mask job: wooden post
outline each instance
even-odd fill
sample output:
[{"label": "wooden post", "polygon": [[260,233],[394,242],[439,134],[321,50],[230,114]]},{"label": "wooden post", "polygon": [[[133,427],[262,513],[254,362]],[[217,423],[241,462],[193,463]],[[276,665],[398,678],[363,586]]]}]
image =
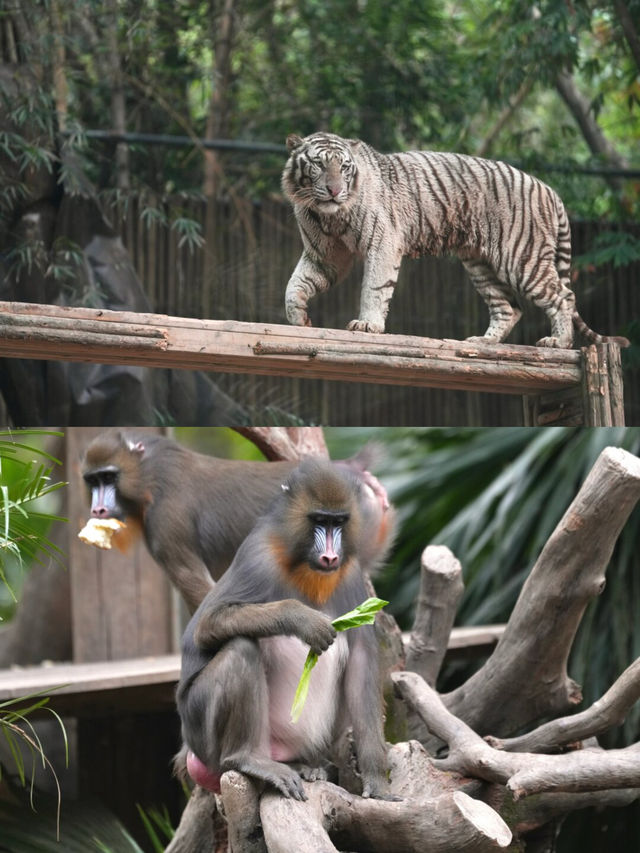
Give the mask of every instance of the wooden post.
[{"label": "wooden post", "polygon": [[602,343],[585,347],[580,351],[582,363],[582,377],[580,385],[558,390],[553,390],[536,395],[523,396],[524,410],[524,422],[526,426],[624,426],[624,397],[620,347],[614,343]]},{"label": "wooden post", "polygon": [[589,426],[624,426],[623,389],[620,349],[617,344],[604,343],[582,348],[583,369],[582,388],[584,412],[584,425]]}]

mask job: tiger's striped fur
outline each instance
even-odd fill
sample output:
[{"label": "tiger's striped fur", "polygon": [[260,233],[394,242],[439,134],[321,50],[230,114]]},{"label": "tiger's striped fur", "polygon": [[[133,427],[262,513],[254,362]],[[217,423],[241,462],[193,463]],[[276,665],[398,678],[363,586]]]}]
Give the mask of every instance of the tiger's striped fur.
[{"label": "tiger's striped fur", "polygon": [[574,326],[589,343],[612,339],[625,346],[625,338],[605,338],[592,331],[575,311],[575,297],[570,287],[571,235],[567,214],[558,195],[539,180],[506,164],[459,154],[421,151],[383,155],[359,140],[348,140],[332,134],[319,133],[303,138],[291,134],[286,141],[290,155],[282,177],[283,191],[293,205],[305,249],[286,289],[286,319],[294,325],[311,325],[307,312],[308,300],[345,278],[356,256],[365,260],[359,318],[350,322],[347,329],[382,333],[403,256],[454,254],[460,258],[473,283],[489,307],[490,323],[484,336],[472,337],[469,341],[497,343],[503,341],[522,315],[517,302],[522,296],[545,311],[551,323],[551,335],[536,342],[539,346],[572,347]]}]

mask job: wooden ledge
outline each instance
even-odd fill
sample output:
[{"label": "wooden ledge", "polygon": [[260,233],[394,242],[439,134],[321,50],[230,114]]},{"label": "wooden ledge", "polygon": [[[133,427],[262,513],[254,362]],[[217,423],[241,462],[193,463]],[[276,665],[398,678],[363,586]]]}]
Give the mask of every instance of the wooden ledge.
[{"label": "wooden ledge", "polygon": [[[27,697],[36,693],[50,697],[49,706],[61,714],[99,716],[126,711],[150,711],[169,710],[175,707],[175,690],[180,674],[180,655],[174,654],[91,663],[54,663],[0,670],[0,702]],[[448,652],[450,658],[470,657],[491,652],[504,631],[504,624],[453,628],[449,639]],[[15,708],[28,706],[30,700],[26,699]],[[402,635],[405,644],[410,640],[410,633]]]},{"label": "wooden ledge", "polygon": [[400,335],[372,335],[341,330],[183,318],[160,315],[25,303],[0,302],[0,357],[27,358],[258,374],[518,394],[532,394],[577,386],[582,379],[582,356],[579,350],[560,350],[502,344],[496,346]]},{"label": "wooden ledge", "polygon": [[[37,693],[50,697],[49,706],[59,713],[88,714],[102,714],[125,709],[139,711],[170,709],[175,707],[174,692],[180,673],[180,656],[176,654],[91,663],[55,663],[29,667],[0,670],[0,702],[28,696]],[[27,699],[22,706],[30,704]]]}]

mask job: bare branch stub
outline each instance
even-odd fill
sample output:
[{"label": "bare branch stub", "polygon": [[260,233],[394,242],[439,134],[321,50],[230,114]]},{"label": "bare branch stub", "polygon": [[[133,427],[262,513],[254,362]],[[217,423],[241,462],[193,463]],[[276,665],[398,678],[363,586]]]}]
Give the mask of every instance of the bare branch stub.
[{"label": "bare branch stub", "polygon": [[221,795],[228,826],[229,851],[241,851],[245,853],[266,853],[267,850],[260,821],[260,809],[259,805],[260,793],[255,783],[248,777],[235,771],[229,771],[222,775],[221,784]]},{"label": "bare branch stub", "polygon": [[461,564],[446,546],[429,545],[423,552],[421,562],[421,580],[416,612],[407,658],[406,669],[419,673],[430,685],[434,687],[446,651],[458,604],[464,590]]}]

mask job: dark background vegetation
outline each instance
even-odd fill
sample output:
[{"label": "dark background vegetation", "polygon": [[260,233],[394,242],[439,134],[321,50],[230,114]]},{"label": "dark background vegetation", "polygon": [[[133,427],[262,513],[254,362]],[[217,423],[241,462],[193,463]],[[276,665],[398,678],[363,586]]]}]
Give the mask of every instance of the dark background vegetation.
[{"label": "dark background vegetation", "polygon": [[[274,263],[263,254],[275,235],[254,228],[255,204],[278,200],[286,134],[325,130],[360,137],[383,150],[422,148],[453,150],[510,160],[533,172],[560,191],[576,228],[591,222],[573,268],[579,304],[588,304],[591,291],[613,308],[603,317],[599,302],[589,307],[591,325],[611,324],[600,331],[627,334],[636,344],[625,353],[626,385],[637,385],[640,335],[637,301],[626,296],[639,273],[640,246],[637,229],[640,193],[639,128],[640,0],[589,2],[549,0],[534,5],[515,0],[469,2],[353,0],[183,0],[175,3],[53,0],[8,0],[0,11],[0,225],[1,297],[92,304],[101,296],[87,284],[87,235],[78,234],[79,223],[92,221],[72,203],[82,196],[99,206],[134,255],[140,283],[153,308],[180,310],[187,304],[195,316],[225,317],[239,286],[241,305],[256,319],[275,322],[273,295],[260,278],[272,276],[281,294],[293,263],[289,250]],[[246,417],[272,408],[326,423],[349,423],[348,393],[325,396],[309,413],[299,404],[307,389],[268,385],[243,393],[243,382],[232,378],[224,386],[242,404]],[[427,288],[413,286],[412,312],[391,309],[402,331],[443,336],[458,333],[439,301]],[[491,405],[452,403],[440,422],[428,412],[443,407],[440,398],[431,395],[402,416],[412,423],[515,423],[515,412],[492,413]],[[370,423],[388,423],[398,407],[392,392],[377,409],[362,410]],[[157,406],[138,420],[185,423],[184,417]],[[155,263],[182,299],[165,300],[152,270]],[[153,228],[166,234],[147,257],[136,249]],[[202,138],[231,141],[231,149],[204,149]],[[127,144],[96,138],[97,133],[132,134]],[[94,264],[92,282],[107,291],[104,270]],[[620,286],[611,271],[623,271],[628,283]],[[436,329],[416,324],[427,313]],[[178,261],[179,251],[193,256],[193,264]],[[461,314],[476,304],[465,296]],[[411,312],[417,327],[404,328]],[[40,216],[36,229],[29,214]]]}]

